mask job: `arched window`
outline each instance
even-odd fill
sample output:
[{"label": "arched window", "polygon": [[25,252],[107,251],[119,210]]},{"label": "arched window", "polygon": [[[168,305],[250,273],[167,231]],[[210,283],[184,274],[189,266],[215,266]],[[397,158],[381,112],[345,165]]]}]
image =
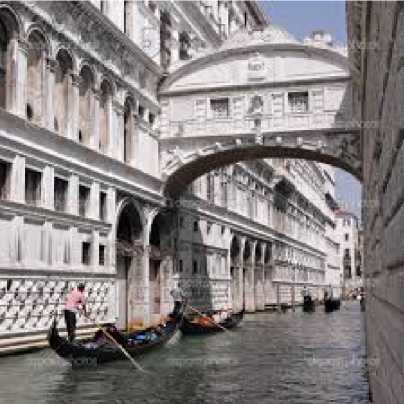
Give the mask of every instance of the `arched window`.
[{"label": "arched window", "polygon": [[111,118],[112,98],[112,87],[110,83],[106,80],[104,80],[101,85],[100,110],[100,151],[107,154],[110,140],[110,122]]},{"label": "arched window", "polygon": [[63,136],[67,136],[66,130],[67,126],[68,108],[68,95],[71,78],[69,76],[73,67],[72,59],[66,50],[60,50],[57,55],[56,59],[58,63],[55,76],[54,97],[54,130]]},{"label": "arched window", "polygon": [[92,127],[93,129],[92,122],[93,112],[92,108],[93,102],[93,95],[92,90],[94,81],[92,71],[88,66],[84,66],[80,72],[79,100],[79,119],[78,136],[79,142],[89,146],[91,143]]},{"label": "arched window", "polygon": [[135,106],[133,99],[129,98],[125,99],[124,112],[124,131],[123,136],[124,134],[123,145],[123,160],[127,163],[133,163],[134,155],[134,138],[135,134],[134,127],[135,124],[134,119],[134,110],[135,112],[134,104]]},{"label": "arched window", "polygon": [[18,35],[18,24],[13,14],[6,9],[1,9],[0,12],[0,108],[6,108],[7,93],[11,90],[11,86],[16,84],[11,83],[12,74],[10,64],[10,52],[9,52],[10,41]]},{"label": "arched window", "polygon": [[28,119],[38,124],[42,122],[44,110],[43,109],[45,94],[44,88],[45,84],[45,64],[47,51],[45,39],[41,33],[37,31],[32,31],[28,38],[29,46],[27,60],[27,94],[26,115]]}]

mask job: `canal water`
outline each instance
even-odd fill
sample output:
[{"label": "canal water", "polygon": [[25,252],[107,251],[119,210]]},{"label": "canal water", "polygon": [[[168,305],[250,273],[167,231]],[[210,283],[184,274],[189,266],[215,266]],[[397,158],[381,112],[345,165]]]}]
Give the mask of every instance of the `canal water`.
[{"label": "canal water", "polygon": [[0,403],[53,403],[120,403],[153,404],[157,403],[184,404],[226,403],[243,404],[318,404],[339,403],[359,404],[367,403],[368,391],[365,352],[364,319],[357,302],[343,303],[341,311],[327,314],[319,307],[316,313],[304,313],[298,310],[280,314],[266,312],[248,315],[236,331],[207,336],[189,337],[178,335],[165,347],[144,356],[139,361],[149,373],[145,375],[134,369],[129,362],[123,361],[88,369],[72,369],[48,349],[30,354],[0,358]]}]

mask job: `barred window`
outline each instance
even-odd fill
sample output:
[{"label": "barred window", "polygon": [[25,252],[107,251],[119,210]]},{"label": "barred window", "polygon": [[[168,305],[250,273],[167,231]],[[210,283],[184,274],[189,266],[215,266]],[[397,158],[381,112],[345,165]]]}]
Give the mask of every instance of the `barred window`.
[{"label": "barred window", "polygon": [[294,92],[288,94],[288,98],[289,110],[293,113],[309,112],[308,111],[308,92]]},{"label": "barred window", "polygon": [[214,99],[210,100],[210,105],[213,117],[216,118],[228,118],[229,116],[229,99],[227,98],[223,98],[219,99]]}]

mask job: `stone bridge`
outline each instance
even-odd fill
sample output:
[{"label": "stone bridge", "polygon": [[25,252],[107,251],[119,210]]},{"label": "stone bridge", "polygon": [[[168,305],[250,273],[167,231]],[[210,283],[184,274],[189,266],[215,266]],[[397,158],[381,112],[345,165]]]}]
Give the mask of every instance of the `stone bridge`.
[{"label": "stone bridge", "polygon": [[172,74],[167,77],[160,88],[161,114],[159,145],[162,177],[166,184],[164,191],[166,195],[175,196],[197,177],[220,166],[228,165],[243,160],[262,158],[300,158],[323,162],[345,169],[361,180],[361,167],[359,125],[351,119],[351,82],[348,63],[344,49],[334,46],[325,40],[322,35],[304,43],[298,41],[285,31],[271,24],[262,31],[236,33],[217,50],[207,50],[193,60],[181,64]]}]

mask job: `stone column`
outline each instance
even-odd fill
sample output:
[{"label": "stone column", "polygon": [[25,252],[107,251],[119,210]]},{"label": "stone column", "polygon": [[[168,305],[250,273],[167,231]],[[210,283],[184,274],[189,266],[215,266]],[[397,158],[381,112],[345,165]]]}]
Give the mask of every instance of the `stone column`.
[{"label": "stone column", "polygon": [[67,208],[67,212],[74,215],[78,215],[79,213],[79,178],[77,175],[73,174],[69,177],[68,191]]},{"label": "stone column", "polygon": [[[106,261],[107,265],[111,268],[116,268],[116,249],[115,240],[116,242],[115,226],[112,226],[112,228],[108,235],[106,254]],[[108,223],[115,224],[116,202],[116,193],[115,188],[109,187],[107,191],[106,204],[106,220]]]},{"label": "stone column", "polygon": [[109,97],[109,98],[106,103],[105,107],[106,111],[106,118],[107,144],[105,147],[105,151],[104,153],[111,157],[113,157],[114,153],[113,147],[114,147],[114,121],[113,102],[112,97]]},{"label": "stone column", "polygon": [[72,267],[76,267],[76,266],[81,264],[81,243],[79,242],[78,235],[78,231],[77,227],[73,226],[72,226],[69,231],[69,237],[70,259],[70,266]]},{"label": "stone column", "polygon": [[[223,257],[224,259],[225,271],[227,281],[228,279],[229,297],[226,304],[226,309],[233,307],[234,309],[234,306],[236,298],[233,294],[235,293],[234,281],[231,276],[231,264],[230,247],[227,251],[225,256]],[[234,272],[233,275],[234,277]]]},{"label": "stone column", "polygon": [[255,282],[255,253],[256,242],[252,242],[251,255],[248,260],[244,263],[246,271],[246,276],[245,278],[246,282],[245,288],[246,286],[245,296],[246,300],[245,304],[245,308],[247,312],[254,312],[256,308],[255,303],[255,286],[254,288]]},{"label": "stone column", "polygon": [[276,304],[276,292],[275,287],[273,283],[274,275],[274,244],[272,243],[271,245],[266,247],[266,248],[270,249],[270,258],[268,263],[264,264],[265,270],[266,270],[265,285],[265,303],[268,304]]},{"label": "stone column", "polygon": [[170,289],[170,281],[172,277],[174,265],[174,259],[172,255],[165,257],[162,261],[160,265],[160,271],[161,293],[161,302],[160,311],[162,316],[165,316],[171,312]]},{"label": "stone column", "polygon": [[142,251],[133,257],[128,273],[128,284],[127,288],[128,292],[128,324],[134,324],[141,323],[147,326],[150,322],[149,295],[149,246],[143,245]]},{"label": "stone column", "polygon": [[12,38],[9,43],[7,51],[6,81],[7,79],[6,88],[6,109],[11,112],[22,117],[26,118],[27,86],[27,67],[28,45],[23,41],[16,38]]},{"label": "stone column", "polygon": [[235,291],[237,288],[237,299],[234,305],[236,311],[240,311],[245,308],[244,295],[244,280],[243,259],[245,242],[245,238],[240,239],[240,249],[238,258],[236,260],[236,265],[234,270],[235,272],[236,284]]},{"label": "stone column", "polygon": [[51,59],[47,59],[46,68],[45,84],[44,101],[45,106],[43,112],[44,125],[49,131],[54,131],[54,99],[55,77],[56,71],[58,64],[57,60]]},{"label": "stone column", "polygon": [[16,202],[21,203],[25,203],[25,157],[17,155],[14,159],[11,169],[10,184],[10,200]]},{"label": "stone column", "polygon": [[54,209],[54,167],[50,166],[45,166],[43,172],[42,179],[41,206],[47,209]]},{"label": "stone column", "polygon": [[96,270],[98,269],[99,263],[99,239],[100,239],[98,230],[93,230],[92,233],[91,253],[91,259],[90,263],[92,267]]},{"label": "stone column", "polygon": [[13,263],[19,263],[23,261],[23,235],[24,217],[16,215],[12,221],[12,233],[10,236],[11,240],[10,241],[10,261]]},{"label": "stone column", "polygon": [[52,259],[53,261],[52,252],[52,230],[53,226],[51,221],[45,221],[42,228],[43,237],[42,242],[42,252],[41,261],[43,261],[45,265],[52,265]]},{"label": "stone column", "polygon": [[265,247],[261,245],[261,259],[255,263],[255,300],[256,310],[265,310],[264,285],[264,267]]},{"label": "stone column", "polygon": [[139,151],[139,143],[137,127],[137,117],[136,115],[132,110],[128,125],[130,126],[127,136],[131,137],[130,138],[129,145],[130,143],[130,150],[128,150],[129,155],[129,159],[128,164],[133,168],[136,164],[137,155],[136,155]]},{"label": "stone column", "polygon": [[100,207],[99,205],[100,201],[100,185],[97,181],[93,181],[91,185],[90,192],[89,208],[88,213],[88,217],[95,220],[99,220],[100,219],[99,215]]},{"label": "stone column", "polygon": [[71,74],[69,81],[68,94],[68,104],[67,117],[66,136],[70,139],[75,141],[79,141],[78,131],[79,133],[79,94],[80,76],[75,74]]},{"label": "stone column", "polygon": [[100,97],[101,95],[99,91],[100,90],[92,89],[93,93],[93,115],[91,135],[90,143],[90,147],[94,150],[98,152],[100,149],[100,124],[99,126],[100,120]]},{"label": "stone column", "polygon": [[[113,158],[123,161],[124,159],[124,155],[123,151],[124,147],[124,135],[123,137],[124,129],[124,107],[116,101],[113,102],[112,115],[112,126],[110,138],[110,151],[109,155]],[[130,133],[127,135],[130,136]]]}]

